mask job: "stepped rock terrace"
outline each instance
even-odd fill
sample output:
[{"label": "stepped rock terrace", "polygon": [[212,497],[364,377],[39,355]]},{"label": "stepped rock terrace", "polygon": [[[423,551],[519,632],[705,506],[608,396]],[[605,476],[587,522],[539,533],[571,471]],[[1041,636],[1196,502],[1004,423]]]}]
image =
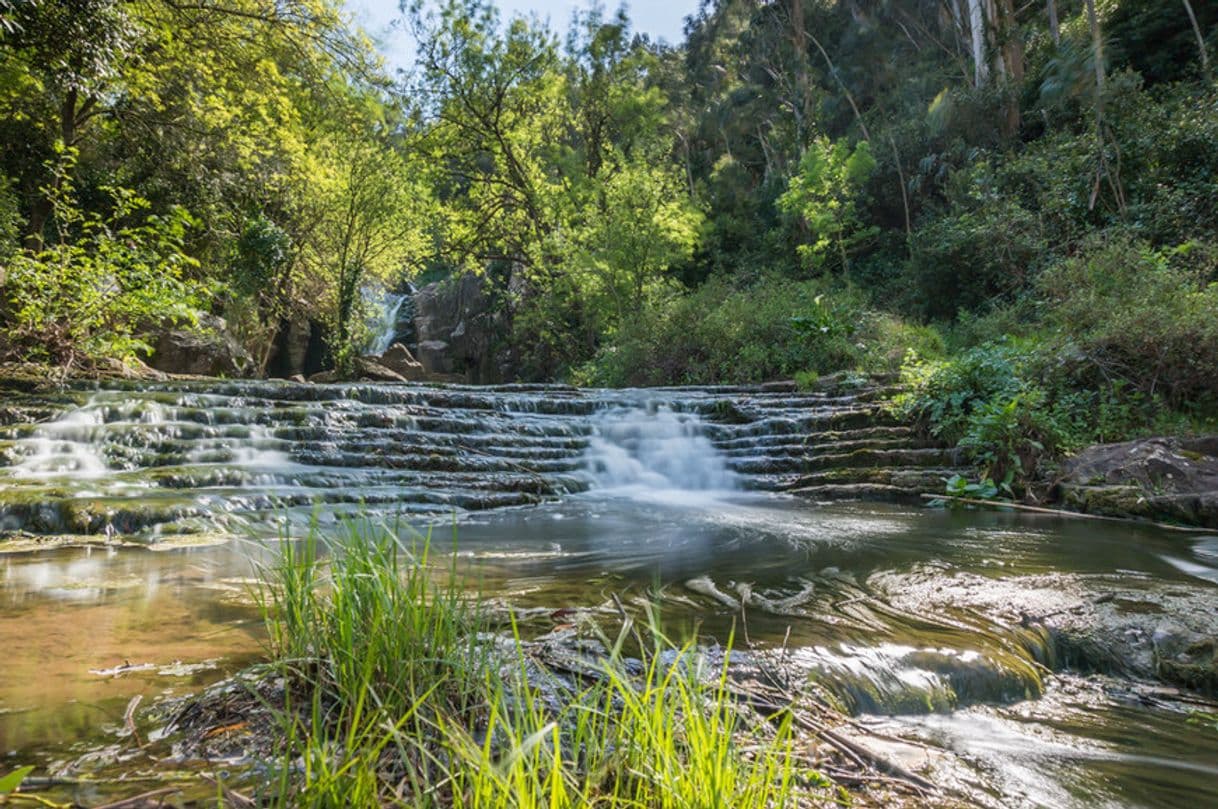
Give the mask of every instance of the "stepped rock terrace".
[{"label": "stepped rock terrace", "polygon": [[[150,541],[163,536],[212,531],[258,530],[284,515],[321,506],[329,518],[365,509],[380,513],[432,515],[525,505],[599,486],[665,483],[682,487],[790,491],[816,498],[897,497],[936,488],[957,461],[952,451],[927,446],[884,412],[879,388],[807,393],[733,387],[589,392],[562,386],[447,387],[354,385],[320,386],[264,382],[138,384],[96,391],[83,387],[56,394],[12,394],[0,421],[0,530],[46,535],[119,534]],[[719,470],[716,480],[696,479],[706,469]]]}]

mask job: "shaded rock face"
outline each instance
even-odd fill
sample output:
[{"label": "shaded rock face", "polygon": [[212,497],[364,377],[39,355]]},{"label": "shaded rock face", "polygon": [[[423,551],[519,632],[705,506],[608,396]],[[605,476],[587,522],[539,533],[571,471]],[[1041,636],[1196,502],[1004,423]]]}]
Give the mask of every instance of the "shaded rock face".
[{"label": "shaded rock face", "polygon": [[290,378],[294,376],[307,376],[323,370],[326,350],[322,328],[320,324],[303,315],[298,314],[283,320],[276,336],[274,349],[269,357],[265,371],[269,377]]},{"label": "shaded rock face", "polygon": [[1064,464],[1060,490],[1062,500],[1068,505],[1092,513],[1174,520],[1218,529],[1218,435],[1190,439],[1152,438],[1088,448]]},{"label": "shaded rock face", "polygon": [[466,274],[460,277],[430,284],[420,289],[412,298],[415,336],[415,356],[428,373],[446,375],[464,375],[471,383],[488,383],[503,381],[511,376],[510,360],[499,337],[507,329],[506,316],[497,311],[495,298],[479,276]]},{"label": "shaded rock face", "polygon": [[227,325],[223,319],[212,315],[203,315],[197,329],[174,328],[156,334],[153,342],[154,352],[148,361],[149,367],[165,373],[202,376],[245,377],[256,371],[253,358],[227,330]]}]

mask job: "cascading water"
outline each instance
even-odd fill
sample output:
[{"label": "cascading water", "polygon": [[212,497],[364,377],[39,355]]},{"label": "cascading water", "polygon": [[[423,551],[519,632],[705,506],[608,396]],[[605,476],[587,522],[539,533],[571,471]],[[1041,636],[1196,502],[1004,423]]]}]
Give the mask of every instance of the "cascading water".
[{"label": "cascading water", "polygon": [[654,490],[714,491],[738,489],[738,476],[728,469],[724,457],[707,436],[700,415],[688,413],[676,413],[669,407],[661,405],[645,407],[617,407],[597,413],[591,418],[592,430],[585,457],[596,486],[606,488],[639,487]]},{"label": "cascading water", "polygon": [[368,325],[370,337],[366,351],[372,355],[381,355],[390,348],[397,333],[398,318],[403,305],[408,300],[409,295],[370,290],[366,289],[363,294],[373,314]]},{"label": "cascading water", "polygon": [[94,409],[86,407],[68,413],[60,419],[38,426],[30,436],[15,442],[14,449],[21,459],[10,468],[13,478],[40,479],[67,476],[79,478],[97,478],[106,474],[107,467],[97,448],[97,433],[104,415]]},{"label": "cascading water", "polygon": [[[227,622],[248,619],[227,601],[248,568],[248,543],[210,544],[222,537],[298,535],[315,514],[325,524],[352,514],[400,526],[459,525],[458,542],[486,595],[552,616],[556,608],[601,608],[608,593],[660,603],[673,625],[701,625],[709,638],[746,638],[745,658],[781,648],[784,677],[807,681],[868,724],[888,715],[896,733],[921,737],[945,760],[958,748],[984,763],[947,782],[975,781],[982,806],[1159,806],[1168,777],[1195,795],[1217,800],[1218,737],[1181,725],[1184,714],[1157,689],[1147,704],[1122,697],[1155,677],[1154,644],[1212,635],[1218,545],[1121,525],[1036,521],[1014,515],[827,504],[832,498],[932,491],[954,472],[955,456],[892,421],[872,391],[809,392],[753,388],[590,391],[558,386],[310,385],[272,382],[168,381],[37,392],[6,388],[0,407],[0,546],[38,548],[0,557],[0,643],[13,650],[0,681],[0,749],[61,751],[75,741],[62,728],[92,728],[96,716],[58,722],[64,709],[115,696],[117,713],[141,687],[135,670],[118,680],[88,674],[125,661],[192,664],[259,648],[256,637],[228,648],[219,645],[242,634]],[[164,554],[51,550],[50,537],[101,535],[158,545]],[[1111,767],[1083,766],[1058,752],[1045,764],[1040,745],[1049,730],[1083,756],[1106,756]],[[47,671],[73,689],[46,694]],[[1019,779],[1036,769],[1044,783],[1028,788]],[[769,493],[794,489],[819,502]],[[148,694],[173,685],[155,680]]]}]

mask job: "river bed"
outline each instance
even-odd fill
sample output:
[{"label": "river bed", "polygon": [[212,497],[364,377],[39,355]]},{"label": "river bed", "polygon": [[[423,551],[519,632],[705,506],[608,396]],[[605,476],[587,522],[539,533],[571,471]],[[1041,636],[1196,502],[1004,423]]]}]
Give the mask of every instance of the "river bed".
[{"label": "river bed", "polygon": [[[816,502],[770,490],[788,436],[855,405],[769,397],[763,417],[713,420],[725,398],[746,407],[764,396],[726,390],[605,393],[449,390],[444,412],[435,393],[375,392],[303,402],[294,388],[236,387],[72,392],[47,423],[12,427],[0,484],[12,530],[24,532],[0,557],[0,646],[6,653],[0,688],[0,771],[31,762],[44,774],[86,776],[116,763],[92,753],[124,735],[124,715],[134,696],[148,704],[198,690],[259,658],[262,629],[250,595],[253,567],[312,517],[329,524],[353,514],[430,534],[435,550],[456,553],[473,589],[519,607],[597,606],[610,597],[658,602],[668,623],[747,648],[786,648],[793,663],[861,724],[912,742],[887,751],[980,806],[1153,807],[1218,805],[1218,729],[1187,721],[1206,698],[1156,675],[1157,658],[1171,645],[1218,632],[1218,537],[1174,534],[1149,527],[885,504]],[[130,501],[156,519],[118,519],[65,547],[49,541],[62,515]],[[38,491],[46,514],[31,522],[28,503]],[[450,406],[457,397],[479,397],[458,414]],[[502,493],[528,494],[529,502],[497,502]]]}]

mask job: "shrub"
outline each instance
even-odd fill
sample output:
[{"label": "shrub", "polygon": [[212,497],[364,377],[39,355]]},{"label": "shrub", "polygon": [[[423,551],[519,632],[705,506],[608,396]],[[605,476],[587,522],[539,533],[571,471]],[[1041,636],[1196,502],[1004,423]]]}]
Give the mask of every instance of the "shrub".
[{"label": "shrub", "polygon": [[1098,383],[1117,383],[1178,408],[1187,403],[1215,403],[1218,397],[1218,288],[1205,273],[1181,260],[1189,250],[1159,251],[1126,238],[1095,241],[1077,256],[1057,264],[1043,275],[1037,285],[1045,315],[1076,367],[1074,374]]},{"label": "shrub", "polygon": [[932,319],[951,319],[960,310],[981,310],[1022,290],[1034,275],[1048,247],[1040,217],[1006,190],[988,163],[981,163],[955,176],[948,194],[952,204],[944,214],[927,222],[921,227],[911,256],[904,269],[906,280],[906,308]]},{"label": "shrub", "polygon": [[899,415],[919,421],[929,433],[961,448],[983,471],[983,477],[999,481],[1009,490],[1026,484],[1040,473],[1047,458],[1074,445],[1077,433],[1088,428],[1077,424],[1077,402],[1058,402],[1040,383],[1037,375],[1046,347],[1034,341],[1008,340],[983,344],[946,360],[928,361],[912,354],[901,372],[905,390],[894,399],[894,406]]},{"label": "shrub", "polygon": [[830,290],[825,283],[770,278],[744,290],[721,279],[712,279],[694,292],[664,300],[644,308],[633,322],[625,325],[574,378],[579,382],[610,385],[647,385],[713,383],[749,383],[790,376],[800,371],[831,372],[856,366],[864,357],[857,338],[865,316],[860,295],[849,288]]},{"label": "shrub", "polygon": [[959,441],[967,432],[970,418],[982,405],[1001,399],[1009,399],[1020,393],[1025,384],[1020,375],[1020,368],[1027,354],[1011,342],[987,344],[964,352],[950,359],[927,360],[912,352],[901,370],[901,380],[905,390],[893,400],[897,411],[904,417],[918,420],[934,435],[951,443]]},{"label": "shrub", "polygon": [[84,212],[77,204],[70,180],[73,155],[69,151],[55,167],[59,185],[49,190],[59,239],[39,252],[18,251],[10,261],[6,287],[7,336],[14,351],[25,357],[52,361],[65,367],[106,357],[126,361],[152,349],[139,334],[151,322],[194,320],[200,289],[184,278],[183,271],[197,263],[184,253],[185,234],[192,221],[184,209],[174,208],[164,217],[147,213],[150,204],[127,189],[109,188],[113,206],[108,216]]}]

